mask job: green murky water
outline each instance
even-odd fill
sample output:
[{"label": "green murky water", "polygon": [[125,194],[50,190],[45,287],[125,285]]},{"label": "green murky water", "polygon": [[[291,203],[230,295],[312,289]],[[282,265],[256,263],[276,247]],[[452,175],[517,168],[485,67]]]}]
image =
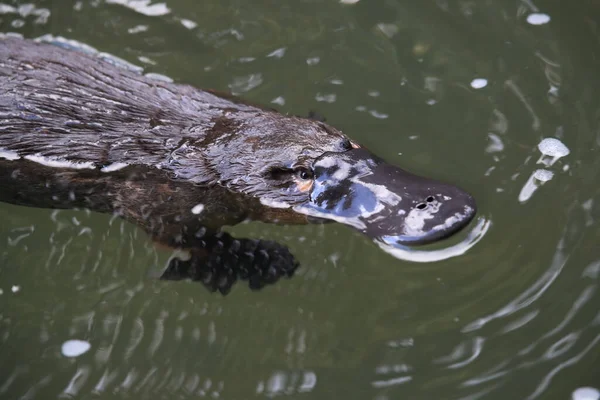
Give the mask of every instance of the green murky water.
[{"label": "green murky water", "polygon": [[[270,104],[284,112],[306,115],[312,109],[381,156],[415,172],[454,182],[476,195],[481,217],[492,223],[483,239],[465,254],[434,263],[416,263],[395,259],[355,232],[341,225],[286,227],[251,224],[232,228],[236,234],[277,240],[289,246],[303,266],[296,276],[256,293],[239,283],[227,297],[210,293],[197,283],[156,281],[149,275],[167,261],[170,254],[153,248],[143,231],[108,216],[82,212],[42,210],[0,205],[0,399],[92,398],[97,399],[182,399],[200,397],[235,399],[274,397],[308,399],[569,399],[579,387],[600,387],[600,204],[600,77],[600,3],[596,1],[464,1],[362,0],[351,5],[333,1],[246,1],[124,0],[6,2],[0,3],[0,32],[18,32],[29,38],[51,33],[80,41],[181,82],[235,92],[252,101]],[[538,142],[547,137],[559,138],[571,152],[548,167],[539,162]],[[75,339],[89,343],[91,349],[77,357],[65,357],[62,344]],[[527,184],[533,173],[542,167],[554,174],[546,184]]]}]

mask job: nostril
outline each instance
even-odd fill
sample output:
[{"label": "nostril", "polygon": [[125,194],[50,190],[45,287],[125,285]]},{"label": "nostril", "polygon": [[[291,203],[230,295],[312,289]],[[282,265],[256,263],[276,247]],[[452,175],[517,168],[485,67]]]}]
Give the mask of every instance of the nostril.
[{"label": "nostril", "polygon": [[432,196],[428,196],[426,199],[426,201],[430,203],[434,201],[436,199]]},{"label": "nostril", "polygon": [[420,210],[422,210],[426,208],[427,208],[427,204],[423,203],[418,203],[420,204],[417,204],[416,208]]}]

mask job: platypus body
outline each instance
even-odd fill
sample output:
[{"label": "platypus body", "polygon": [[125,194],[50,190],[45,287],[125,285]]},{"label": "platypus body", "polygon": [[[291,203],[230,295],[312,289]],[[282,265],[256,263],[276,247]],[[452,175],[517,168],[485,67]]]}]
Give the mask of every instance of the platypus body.
[{"label": "platypus body", "polygon": [[185,277],[207,280],[204,267],[208,264],[212,280],[216,270],[241,268],[245,279],[257,274],[277,279],[277,264],[295,264],[291,255],[273,243],[232,238],[220,232],[222,227],[246,220],[280,223],[339,221],[387,244],[412,245],[430,243],[452,235],[471,222],[476,209],[473,197],[455,186],[416,176],[384,162],[335,128],[319,121],[281,114],[273,110],[251,105],[232,97],[184,85],[153,79],[84,53],[50,44],[15,38],[0,39],[0,201],[27,206],[50,208],[85,208],[104,213],[114,213],[143,228],[155,241],[173,247],[192,249],[196,255],[191,267],[182,263],[175,268]]}]

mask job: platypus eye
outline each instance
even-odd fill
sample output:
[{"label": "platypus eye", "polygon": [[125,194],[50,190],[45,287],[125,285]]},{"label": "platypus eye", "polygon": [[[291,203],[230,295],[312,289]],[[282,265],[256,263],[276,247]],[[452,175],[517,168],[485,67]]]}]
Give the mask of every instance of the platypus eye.
[{"label": "platypus eye", "polygon": [[298,167],[294,169],[294,172],[296,176],[296,177],[302,180],[309,180],[313,178],[313,171],[306,167]]}]

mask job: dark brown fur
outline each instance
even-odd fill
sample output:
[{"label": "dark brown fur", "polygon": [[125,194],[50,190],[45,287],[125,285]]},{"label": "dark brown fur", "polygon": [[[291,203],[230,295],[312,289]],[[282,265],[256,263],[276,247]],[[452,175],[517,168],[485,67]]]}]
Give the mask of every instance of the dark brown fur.
[{"label": "dark brown fur", "polygon": [[[288,117],[271,110],[247,104],[236,98],[183,85],[154,80],[86,54],[52,45],[12,38],[0,40],[0,149],[18,153],[19,160],[0,159],[0,201],[21,205],[50,208],[85,208],[104,213],[115,213],[143,228],[156,241],[174,247],[192,248],[198,257],[189,264],[179,264],[167,274],[172,279],[185,276],[212,282],[223,291],[232,284],[231,271],[241,265],[239,273],[259,286],[293,270],[297,264],[286,249],[273,243],[234,238],[219,233],[221,227],[248,219],[287,223],[306,223],[306,217],[290,210],[267,207],[258,200],[298,203],[306,200],[307,193],[296,190],[290,171],[296,166],[329,151],[344,151],[350,143],[342,133],[319,122],[293,116]],[[32,155],[63,159],[75,163],[92,162],[96,169],[81,169],[48,167],[24,158]],[[101,172],[101,168],[114,163],[128,163],[128,167],[112,172]],[[205,207],[199,215],[191,212],[198,203]],[[223,270],[227,279],[215,278],[217,270]],[[279,265],[284,272],[273,271],[273,265]],[[288,172],[276,176],[270,173],[279,170]]]}]

